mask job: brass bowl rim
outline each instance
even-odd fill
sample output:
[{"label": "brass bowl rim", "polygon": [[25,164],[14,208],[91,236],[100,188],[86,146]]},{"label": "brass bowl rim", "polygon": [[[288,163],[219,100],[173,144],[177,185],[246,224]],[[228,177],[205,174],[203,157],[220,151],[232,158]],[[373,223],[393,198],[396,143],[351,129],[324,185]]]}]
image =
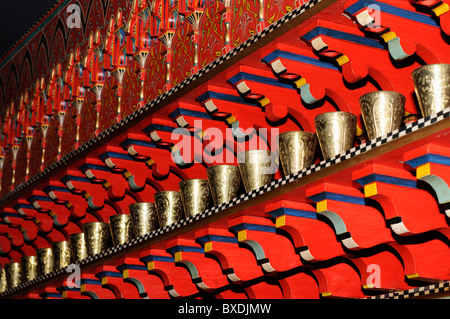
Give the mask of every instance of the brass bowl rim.
[{"label": "brass bowl rim", "polygon": [[81,226],[84,228],[84,226],[97,225],[109,226],[108,225],[108,223],[104,222],[96,221],[98,222],[91,222],[85,223]]},{"label": "brass bowl rim", "polygon": [[312,136],[315,136],[315,133],[307,131],[295,130],[291,131],[287,131],[279,134],[279,137],[288,135],[297,134]]},{"label": "brass bowl rim", "polygon": [[158,194],[169,193],[180,193],[179,191],[165,190],[163,191],[161,191],[154,193],[154,196]]},{"label": "brass bowl rim", "polygon": [[50,251],[48,250],[52,251],[52,247],[48,247],[46,248],[38,248],[36,251],[37,253],[45,251]]},{"label": "brass bowl rim", "polygon": [[207,168],[207,170],[208,170],[219,167],[219,168],[222,167],[234,167],[239,168],[238,165],[230,164],[214,164],[216,165],[212,165]]},{"label": "brass bowl rim", "polygon": [[114,214],[116,215],[112,215],[108,217],[109,220],[114,219],[124,218],[125,215],[125,219],[130,219],[131,217],[131,215],[127,214]]},{"label": "brass bowl rim", "polygon": [[204,183],[208,182],[208,179],[195,178],[193,179],[188,179],[182,180],[179,182],[179,186],[182,186],[180,185],[185,184],[191,182],[197,182],[199,181]]},{"label": "brass bowl rim", "polygon": [[365,97],[373,95],[393,95],[397,96],[401,98],[405,101],[406,99],[405,95],[399,92],[395,91],[385,91],[381,90],[383,91],[375,91],[366,93],[360,96],[359,101],[360,101]]},{"label": "brass bowl rim", "polygon": [[52,245],[54,244],[57,245],[55,244],[67,243],[71,243],[67,240],[63,240],[61,241],[57,241],[52,243]]},{"label": "brass bowl rim", "polygon": [[[237,153],[237,156],[238,160],[241,156],[245,155],[244,156],[250,153],[265,153],[266,155],[269,154],[274,154],[276,153],[270,150],[262,150],[256,149],[254,150],[247,150]],[[240,163],[238,164],[243,164],[241,163]]]},{"label": "brass bowl rim", "polygon": [[18,264],[16,265],[21,266],[21,263],[19,262],[9,262],[11,263],[7,263],[6,262],[5,267],[9,265],[11,265]]},{"label": "brass bowl rim", "polygon": [[331,111],[329,112],[325,112],[320,114],[316,116],[314,120],[316,121],[318,119],[327,115],[344,115],[355,119],[356,121],[357,117],[354,113],[343,111]]},{"label": "brass bowl rim", "polygon": [[83,236],[84,238],[85,234],[84,232],[80,232],[78,233],[74,233],[69,235],[70,238],[75,237]]},{"label": "brass bowl rim", "polygon": [[134,206],[138,206],[142,205],[147,206],[153,206],[156,204],[152,202],[135,202],[137,203],[130,204],[129,207]]},{"label": "brass bowl rim", "polygon": [[435,68],[437,67],[448,68],[450,69],[450,64],[446,63],[435,63],[433,64],[429,64],[421,66],[413,70],[411,73],[412,78],[414,78],[414,75],[424,70]]},{"label": "brass bowl rim", "polygon": [[36,258],[37,260],[37,256],[35,255],[32,255],[28,256],[23,256],[19,259],[24,260],[31,258]]}]

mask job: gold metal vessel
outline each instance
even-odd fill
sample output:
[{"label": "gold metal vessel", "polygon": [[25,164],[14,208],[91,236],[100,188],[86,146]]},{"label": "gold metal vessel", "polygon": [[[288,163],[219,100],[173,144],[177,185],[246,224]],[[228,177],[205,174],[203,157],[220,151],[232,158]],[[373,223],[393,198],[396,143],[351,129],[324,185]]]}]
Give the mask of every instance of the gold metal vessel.
[{"label": "gold metal vessel", "polygon": [[348,150],[354,146],[357,119],[355,115],[351,113],[339,111],[329,112],[323,113],[315,117],[315,127],[318,140],[324,159],[329,159]]},{"label": "gold metal vessel", "polygon": [[278,168],[277,159],[271,151],[263,150],[250,150],[239,153],[237,157],[241,176],[246,193],[257,189],[271,182],[274,174]]},{"label": "gold metal vessel", "polygon": [[52,248],[39,248],[41,249],[37,249],[36,254],[38,259],[39,273],[41,275],[45,275],[49,274],[54,271],[54,257]]},{"label": "gold metal vessel", "polygon": [[108,223],[102,222],[90,222],[92,223],[87,223],[83,225],[83,230],[85,234],[85,238],[87,251],[89,257],[90,256],[95,255],[100,253],[111,247],[112,242],[111,237],[111,233],[110,228]]},{"label": "gold metal vessel", "polygon": [[285,176],[296,173],[313,164],[317,145],[317,138],[314,133],[303,131],[290,131],[279,134],[279,148],[280,160],[283,170]]},{"label": "gold metal vessel", "polygon": [[187,179],[179,182],[180,193],[184,209],[185,214],[187,218],[196,216],[201,213],[208,208],[211,201],[209,184],[207,179]]},{"label": "gold metal vessel", "polygon": [[0,293],[2,293],[6,291],[8,289],[7,284],[6,273],[4,268],[3,265],[0,265]]},{"label": "gold metal vessel", "polygon": [[155,204],[150,202],[140,202],[129,205],[129,212],[132,218],[132,223],[134,235],[135,237],[139,237],[149,233],[159,228],[158,218]]},{"label": "gold metal vessel", "polygon": [[31,281],[35,279],[39,276],[38,260],[37,256],[31,255],[33,256],[27,256],[21,257],[22,280],[23,284],[24,283]]},{"label": "gold metal vessel", "polygon": [[72,263],[72,255],[70,243],[69,241],[59,241],[53,243],[52,246],[54,256],[55,266],[55,270],[62,268],[65,268]]},{"label": "gold metal vessel", "polygon": [[179,191],[162,191],[154,194],[154,198],[160,227],[165,227],[181,220],[185,217],[181,196]]},{"label": "gold metal vessel", "polygon": [[119,214],[115,215],[111,215],[109,218],[109,223],[113,244],[115,246],[123,244],[127,242],[133,238],[133,232],[131,215],[127,214]]},{"label": "gold metal vessel", "polygon": [[7,286],[7,289],[10,289],[15,288],[21,284],[22,282],[21,276],[22,276],[21,264],[18,262],[13,262],[5,264],[5,270]]},{"label": "gold metal vessel", "polygon": [[239,189],[241,184],[241,177],[238,165],[236,165],[219,164],[221,165],[214,165],[207,168],[207,172],[208,182],[210,187],[211,195],[215,205],[218,205],[228,201],[238,196]]},{"label": "gold metal vessel", "polygon": [[362,95],[359,100],[362,116],[369,139],[374,139],[383,135],[385,135],[401,127],[403,119],[405,107],[405,96],[401,93],[390,91],[375,91]]},{"label": "gold metal vessel", "polygon": [[75,233],[70,235],[70,243],[73,260],[76,262],[80,261],[84,259],[88,256],[85,237],[85,235],[82,231],[82,233]]},{"label": "gold metal vessel", "polygon": [[424,117],[434,114],[450,106],[450,64],[431,64],[422,66],[414,70],[411,75],[414,83],[414,88],[422,115]]}]

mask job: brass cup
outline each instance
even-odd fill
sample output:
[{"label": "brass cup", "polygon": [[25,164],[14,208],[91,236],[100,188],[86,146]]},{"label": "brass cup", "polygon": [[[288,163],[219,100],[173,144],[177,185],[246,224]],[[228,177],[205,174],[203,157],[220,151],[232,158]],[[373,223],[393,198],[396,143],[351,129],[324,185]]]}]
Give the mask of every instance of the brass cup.
[{"label": "brass cup", "polygon": [[209,207],[211,197],[210,192],[208,181],[207,179],[187,179],[179,182],[180,193],[184,209],[185,214],[187,218],[196,216],[201,213]]},{"label": "brass cup", "polygon": [[38,257],[38,262],[39,274],[41,275],[45,275],[49,274],[54,271],[54,256],[52,248],[41,248],[36,251],[37,259]]},{"label": "brass cup", "polygon": [[22,282],[21,278],[22,274],[21,265],[19,262],[13,262],[5,264],[5,268],[6,279],[7,285],[7,289],[10,289],[18,287]]},{"label": "brass cup", "polygon": [[60,241],[52,243],[52,247],[54,256],[55,264],[55,270],[62,268],[64,268],[71,264],[72,260],[72,255],[70,243],[69,241]]},{"label": "brass cup", "polygon": [[158,218],[155,204],[150,202],[140,202],[129,205],[129,211],[132,218],[132,223],[134,235],[135,237],[139,237],[149,233],[159,228]]},{"label": "brass cup", "polygon": [[25,256],[21,258],[22,280],[23,284],[33,280],[37,278],[39,274],[38,261],[38,260],[37,256]]},{"label": "brass cup", "polygon": [[217,165],[211,166],[207,168],[207,175],[209,186],[210,186],[211,196],[213,199],[215,205],[221,204],[230,200],[238,196],[239,189],[241,182],[241,178],[240,174],[239,167],[235,165]]},{"label": "brass cup", "polygon": [[425,117],[438,112],[450,106],[450,64],[429,64],[415,69],[412,73],[412,78],[414,85],[415,92],[417,97],[419,106],[423,117]]},{"label": "brass cup", "polygon": [[339,111],[334,112],[329,112],[323,113],[315,117],[315,127],[319,143],[324,159],[328,159],[344,152],[348,150],[354,146],[354,142],[356,130],[356,125],[357,119],[355,115],[351,113]]},{"label": "brass cup", "polygon": [[83,233],[74,233],[69,236],[70,238],[70,243],[72,255],[75,262],[76,262],[80,261],[84,259],[88,256],[85,238],[85,234]]},{"label": "brass cup", "polygon": [[280,160],[283,170],[285,176],[296,173],[313,164],[317,143],[317,138],[314,133],[303,131],[292,131],[279,134],[279,146]]},{"label": "brass cup", "polygon": [[111,235],[110,228],[108,223],[100,222],[90,222],[92,223],[87,223],[83,225],[83,230],[85,234],[85,239],[88,256],[92,256],[100,253],[111,247]]},{"label": "brass cup", "polygon": [[271,182],[273,175],[278,168],[277,159],[271,151],[263,150],[251,150],[238,153],[237,158],[240,172],[246,193],[257,189]]},{"label": "brass cup", "polygon": [[127,214],[120,214],[116,215],[109,216],[109,224],[112,237],[113,245],[115,246],[123,244],[127,242],[133,238],[133,234],[132,221],[131,216]]},{"label": "brass cup", "polygon": [[0,293],[6,292],[8,288],[7,285],[6,272],[3,266],[0,266]]},{"label": "brass cup", "polygon": [[179,221],[185,217],[183,206],[180,193],[177,191],[162,191],[154,194],[154,198],[160,227],[164,227],[170,225]]},{"label": "brass cup", "polygon": [[377,92],[372,92],[362,95],[359,100],[362,116],[369,139],[373,139],[389,133],[397,129],[399,129],[402,124],[405,106],[405,96],[400,93],[391,91],[375,91]]}]

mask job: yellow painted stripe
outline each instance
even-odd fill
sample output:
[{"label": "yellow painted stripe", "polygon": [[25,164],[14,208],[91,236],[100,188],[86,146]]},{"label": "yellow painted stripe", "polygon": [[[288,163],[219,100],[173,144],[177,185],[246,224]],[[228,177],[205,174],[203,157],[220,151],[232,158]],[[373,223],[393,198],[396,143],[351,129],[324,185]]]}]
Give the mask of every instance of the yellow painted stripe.
[{"label": "yellow painted stripe", "polygon": [[262,99],[258,102],[262,105],[260,106],[265,106],[270,103],[270,100],[269,99],[265,97],[265,98]]},{"label": "yellow painted stripe", "polygon": [[242,241],[247,239],[246,234],[246,230],[241,230],[243,231],[238,232],[238,241]]},{"label": "yellow painted stripe", "polygon": [[339,57],[335,60],[337,61],[339,66],[341,66],[349,62],[349,58],[345,55],[343,55]]},{"label": "yellow painted stripe", "polygon": [[304,85],[306,84],[306,79],[304,78],[300,78],[300,79],[294,82],[294,84],[295,84],[297,88],[299,88]]},{"label": "yellow painted stripe", "polygon": [[151,159],[147,161],[146,160],[146,164],[149,166],[150,166],[154,164],[154,160],[152,159]]},{"label": "yellow painted stripe", "polygon": [[102,285],[104,285],[108,283],[108,281],[107,277],[103,277],[102,280]]},{"label": "yellow painted stripe", "polygon": [[62,294],[62,298],[65,299],[67,298],[67,291],[63,291]]},{"label": "yellow painted stripe", "polygon": [[155,269],[154,261],[150,261],[152,262],[148,262],[147,265],[147,269],[150,271]]},{"label": "yellow painted stripe", "polygon": [[327,200],[323,200],[323,201],[318,202],[316,206],[316,211],[318,212],[322,212],[327,210]]},{"label": "yellow painted stripe", "polygon": [[427,164],[422,165],[418,167],[417,166],[416,172],[416,176],[418,179],[431,174],[431,168],[430,163],[425,163]]},{"label": "yellow painted stripe", "polygon": [[389,32],[388,32],[380,36],[384,39],[385,42],[388,42],[393,39],[397,37],[396,33],[392,31],[391,31]]},{"label": "yellow painted stripe", "polygon": [[209,242],[205,243],[204,247],[204,251],[207,252],[213,251],[212,250],[212,242]]},{"label": "yellow painted stripe", "polygon": [[360,136],[363,135],[364,131],[364,130],[359,127],[359,125],[356,125],[356,136]]},{"label": "yellow painted stripe", "polygon": [[178,262],[182,260],[182,252],[180,251],[181,252],[176,252],[175,255],[174,260],[175,258],[175,262]]},{"label": "yellow painted stripe", "polygon": [[125,269],[123,273],[123,277],[124,279],[129,278],[129,269]]},{"label": "yellow painted stripe", "polygon": [[377,187],[376,183],[372,183],[364,186],[364,191],[365,197],[370,197],[374,195],[378,194],[377,191]]},{"label": "yellow painted stripe", "polygon": [[54,217],[56,215],[55,212],[51,211],[50,211],[49,215],[52,217]]},{"label": "yellow painted stripe", "polygon": [[103,185],[103,187],[108,188],[111,186],[109,182],[105,182]]},{"label": "yellow painted stripe", "polygon": [[231,116],[226,119],[226,120],[228,124],[230,124],[236,121],[236,120],[235,116]]},{"label": "yellow painted stripe", "polygon": [[278,228],[284,226],[286,223],[285,218],[286,220],[286,216],[284,215],[279,217],[276,220],[276,227]]},{"label": "yellow painted stripe", "polygon": [[450,9],[448,4],[446,3],[442,3],[441,5],[431,10],[438,16],[438,17],[449,10]]},{"label": "yellow painted stripe", "polygon": [[85,292],[86,290],[86,284],[82,284],[80,288],[80,292]]},{"label": "yellow painted stripe", "polygon": [[331,296],[331,292],[323,292],[322,291],[321,296],[326,297],[327,296]]},{"label": "yellow painted stripe", "polygon": [[410,279],[419,277],[419,274],[417,273],[413,273],[415,274],[406,275],[407,278]]},{"label": "yellow painted stripe", "polygon": [[123,176],[126,178],[128,178],[132,175],[131,172],[127,171],[123,173]]}]

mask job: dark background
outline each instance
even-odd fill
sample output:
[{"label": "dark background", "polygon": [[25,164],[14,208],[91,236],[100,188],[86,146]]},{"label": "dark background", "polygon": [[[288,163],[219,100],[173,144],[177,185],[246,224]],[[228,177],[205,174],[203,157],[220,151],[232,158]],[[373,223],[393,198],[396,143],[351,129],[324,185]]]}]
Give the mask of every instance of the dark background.
[{"label": "dark background", "polygon": [[0,57],[1,57],[33,26],[42,16],[45,13],[56,3],[60,2],[62,0],[0,0]]}]

